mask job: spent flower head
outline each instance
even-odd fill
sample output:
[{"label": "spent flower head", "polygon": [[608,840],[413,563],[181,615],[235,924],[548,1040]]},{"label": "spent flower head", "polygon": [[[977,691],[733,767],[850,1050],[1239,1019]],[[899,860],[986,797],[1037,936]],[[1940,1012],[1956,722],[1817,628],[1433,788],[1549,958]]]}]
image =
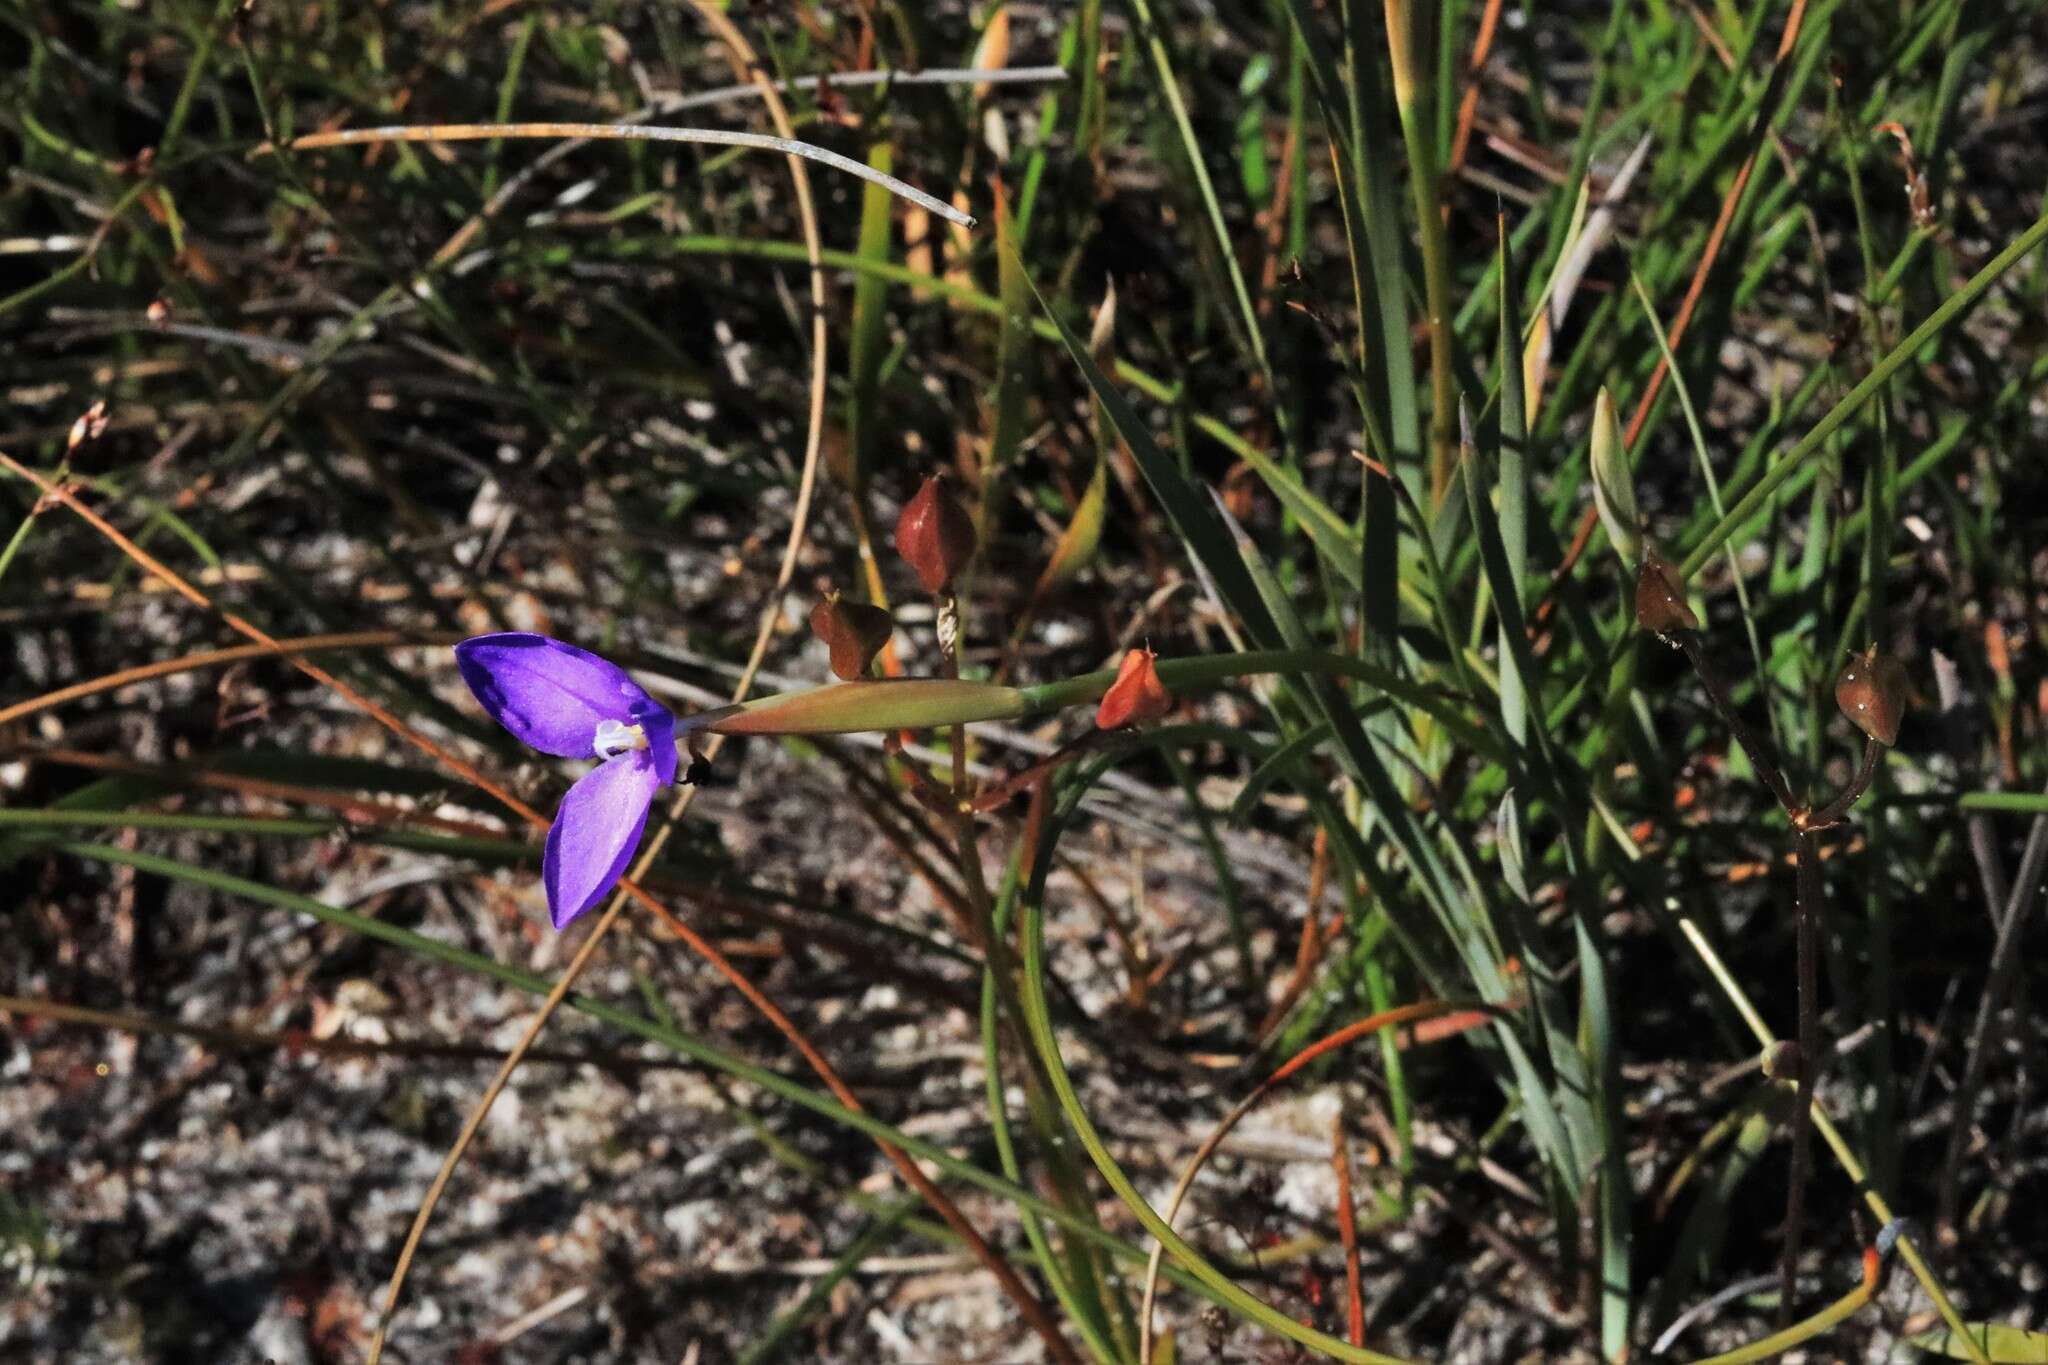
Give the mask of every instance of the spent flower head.
[{"label": "spent flower head", "polygon": [[1654,547],[1645,542],[1636,588],[1635,601],[1637,620],[1642,628],[1662,637],[1681,629],[1698,630],[1700,622],[1687,600],[1686,582],[1679,568],[1662,557]]},{"label": "spent flower head", "polygon": [[454,647],[463,680],[491,716],[526,745],[551,756],[602,760],[575,782],[560,804],[545,843],[542,873],[552,921],[558,930],[596,903],[619,880],[640,841],[655,792],[677,779],[676,718],[616,665],[581,648],[532,632],[503,632],[471,638]]},{"label": "spent flower head", "polygon": [[1841,711],[1871,738],[1888,748],[1894,744],[1903,715],[1910,702],[1911,685],[1903,665],[1896,659],[1884,654],[1873,644],[1866,652],[1852,657],[1838,680],[1835,695]]},{"label": "spent flower head", "polygon": [[827,645],[833,674],[846,682],[864,678],[877,654],[888,644],[894,629],[893,619],[888,611],[874,605],[849,600],[832,590],[810,612],[809,623],[814,635]]},{"label": "spent flower head", "polygon": [[901,512],[895,530],[895,544],[899,554],[912,567],[926,591],[936,594],[947,590],[954,578],[965,568],[975,552],[976,536],[972,518],[954,495],[944,476],[929,476]]}]

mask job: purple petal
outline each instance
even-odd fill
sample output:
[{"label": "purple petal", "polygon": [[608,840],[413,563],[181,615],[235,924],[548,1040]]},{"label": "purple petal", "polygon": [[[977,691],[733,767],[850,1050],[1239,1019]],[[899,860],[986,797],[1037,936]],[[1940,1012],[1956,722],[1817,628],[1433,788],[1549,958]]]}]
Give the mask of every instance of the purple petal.
[{"label": "purple petal", "polygon": [[578,780],[562,800],[545,843],[543,877],[553,923],[558,930],[592,906],[618,881],[640,840],[654,794],[661,784],[652,758],[648,751],[632,751],[604,762]]},{"label": "purple petal", "polygon": [[454,649],[463,678],[482,705],[505,728],[530,747],[559,757],[593,757],[596,727],[605,720],[644,726],[665,782],[674,777],[673,718],[619,667],[593,654],[549,637],[523,632],[505,632],[466,639]]},{"label": "purple petal", "polygon": [[648,745],[646,752],[651,759],[660,785],[667,786],[675,780],[678,764],[678,754],[675,738],[675,719],[669,711],[650,700],[649,710],[636,717],[636,722],[642,726]]}]

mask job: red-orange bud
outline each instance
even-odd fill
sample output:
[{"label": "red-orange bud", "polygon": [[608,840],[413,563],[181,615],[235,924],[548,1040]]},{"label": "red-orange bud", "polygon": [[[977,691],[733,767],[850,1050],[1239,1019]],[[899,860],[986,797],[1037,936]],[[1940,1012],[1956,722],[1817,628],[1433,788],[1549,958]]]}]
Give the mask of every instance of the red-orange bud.
[{"label": "red-orange bud", "polygon": [[1174,699],[1161,680],[1156,667],[1156,654],[1149,648],[1129,650],[1119,669],[1118,676],[1104,695],[1098,709],[1096,723],[1099,729],[1110,730],[1157,719],[1167,714],[1174,706]]},{"label": "red-orange bud", "polygon": [[976,544],[973,522],[940,475],[927,478],[915,496],[905,505],[895,528],[895,545],[900,556],[910,564],[928,593],[943,592],[973,556]]},{"label": "red-orange bud", "polygon": [[831,671],[842,680],[854,681],[865,677],[874,658],[889,641],[893,632],[893,620],[888,612],[870,604],[846,601],[833,591],[810,612],[809,623],[814,634],[829,647]]},{"label": "red-orange bud", "polygon": [[1853,656],[1838,681],[1835,694],[1838,705],[1844,714],[1870,737],[1888,748],[1894,744],[1900,723],[1910,698],[1910,684],[1903,665],[1888,655],[1881,655],[1874,645],[1862,655]]}]

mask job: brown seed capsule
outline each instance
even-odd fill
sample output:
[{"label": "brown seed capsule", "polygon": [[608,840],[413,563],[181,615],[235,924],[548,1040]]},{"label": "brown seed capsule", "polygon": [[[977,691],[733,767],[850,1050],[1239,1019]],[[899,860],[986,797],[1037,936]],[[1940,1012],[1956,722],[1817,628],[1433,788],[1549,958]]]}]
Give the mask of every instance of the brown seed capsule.
[{"label": "brown seed capsule", "polygon": [[1678,567],[1666,560],[1653,549],[1645,546],[1637,581],[1635,602],[1638,625],[1661,637],[1680,629],[1698,629],[1699,620],[1687,601],[1685,581]]},{"label": "brown seed capsule", "polygon": [[1873,739],[1889,748],[1894,744],[1901,720],[1910,700],[1910,685],[1904,667],[1895,659],[1879,653],[1874,644],[1864,654],[1853,656],[1838,681],[1835,696],[1842,713]]},{"label": "brown seed capsule", "polygon": [[853,681],[865,677],[874,658],[889,641],[893,630],[893,620],[887,611],[869,604],[844,600],[837,592],[831,592],[813,608],[808,619],[813,633],[829,647],[831,671],[842,680]]},{"label": "brown seed capsule", "polygon": [[899,554],[910,564],[926,591],[942,593],[973,556],[976,542],[973,522],[941,475],[927,478],[917,494],[904,507],[895,529],[895,544]]},{"label": "brown seed capsule", "polygon": [[1115,680],[1104,695],[1098,709],[1096,723],[1099,729],[1110,730],[1161,718],[1173,708],[1174,700],[1160,679],[1156,666],[1156,654],[1148,648],[1127,651]]}]

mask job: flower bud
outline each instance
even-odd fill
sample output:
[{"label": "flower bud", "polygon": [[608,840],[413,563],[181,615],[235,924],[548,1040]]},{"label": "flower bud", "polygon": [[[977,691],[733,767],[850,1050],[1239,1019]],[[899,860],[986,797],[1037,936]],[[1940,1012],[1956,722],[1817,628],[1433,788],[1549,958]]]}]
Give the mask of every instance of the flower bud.
[{"label": "flower bud", "polygon": [[1685,581],[1679,569],[1646,543],[1636,585],[1635,603],[1637,620],[1640,627],[1661,637],[1682,629],[1698,629],[1699,619],[1687,601]]},{"label": "flower bud", "polygon": [[1641,554],[1642,540],[1631,465],[1611,398],[1604,386],[1597,395],[1591,436],[1590,463],[1596,509],[1614,547],[1625,563],[1635,563]]},{"label": "flower bud", "polygon": [[1880,654],[1874,644],[1863,654],[1852,657],[1837,683],[1835,695],[1840,711],[1871,738],[1888,748],[1894,744],[1899,726],[1910,699],[1910,685],[1904,667],[1895,658]]},{"label": "flower bud", "polygon": [[1149,648],[1128,650],[1119,670],[1118,675],[1104,695],[1098,709],[1096,723],[1099,729],[1110,730],[1161,718],[1173,708],[1174,700],[1160,679],[1156,666],[1156,654]]},{"label": "flower bud", "polygon": [[96,400],[88,410],[74,421],[68,433],[65,456],[67,460],[82,444],[99,439],[104,433],[109,424],[105,399]]},{"label": "flower bud", "polygon": [[817,604],[810,614],[809,623],[814,634],[829,647],[831,671],[841,680],[851,681],[865,677],[874,658],[889,641],[893,632],[893,619],[887,611],[870,604],[845,600],[834,590]]},{"label": "flower bud", "polygon": [[976,543],[974,524],[941,476],[928,477],[915,496],[905,505],[895,528],[895,543],[898,553],[910,564],[927,592],[942,593],[973,556]]}]

